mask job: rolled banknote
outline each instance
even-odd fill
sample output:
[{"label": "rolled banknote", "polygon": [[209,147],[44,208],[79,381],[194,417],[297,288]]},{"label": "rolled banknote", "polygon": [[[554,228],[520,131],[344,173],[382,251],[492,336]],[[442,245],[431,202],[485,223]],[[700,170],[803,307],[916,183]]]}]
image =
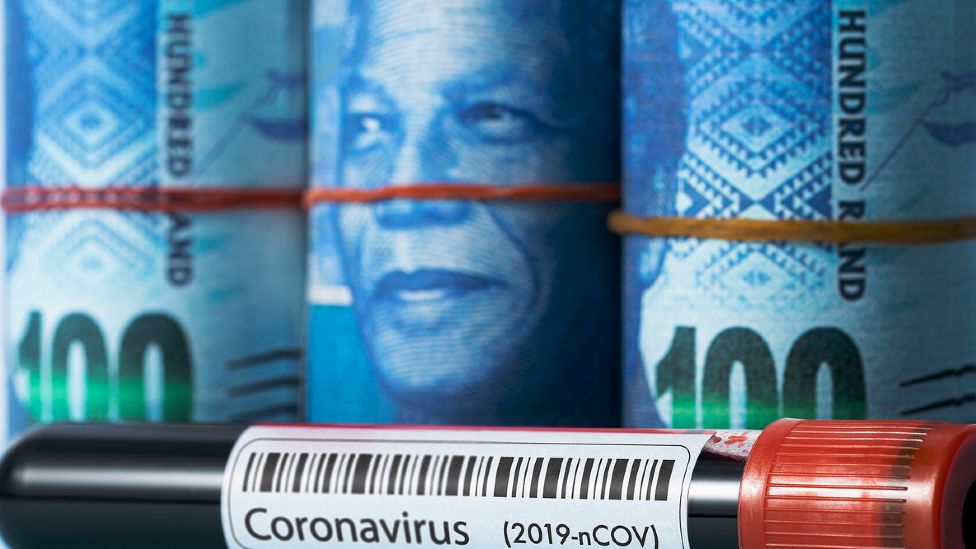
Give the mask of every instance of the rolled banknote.
[{"label": "rolled banknote", "polygon": [[[0,381],[0,448],[5,447],[5,443],[8,439],[7,434],[8,384]],[[6,186],[6,148],[5,143],[6,139],[5,132],[0,132],[0,194]],[[5,221],[2,209],[0,209],[0,257],[5,257]],[[6,128],[6,117],[3,94],[0,94],[0,128]],[[6,357],[0,351],[0,372],[6,372]],[[0,290],[5,284],[5,271],[0,268]],[[0,7],[0,28],[3,28],[5,10]],[[0,312],[0,334],[4,329],[6,320]],[[5,75],[0,69],[0,89],[4,89]],[[0,291],[0,311],[4,311],[4,294]],[[5,44],[0,42],[0,59],[4,59]],[[1,380],[5,377],[0,376]]]},{"label": "rolled banknote", "polygon": [[313,187],[311,191],[310,318],[308,333],[308,398],[310,420],[426,423],[610,425],[619,422],[619,249],[604,220],[619,191],[619,3],[610,1],[404,0],[313,0]]},{"label": "rolled banknote", "polygon": [[298,405],[298,368],[303,300],[304,221],[299,206],[306,169],[304,45],[307,3],[303,0],[188,0],[99,2],[7,0],[8,189],[3,200],[8,216],[4,335],[11,390],[11,425],[15,431],[28,422],[63,420],[242,420],[295,418]]},{"label": "rolled banknote", "polygon": [[[960,219],[976,213],[976,3],[969,0],[794,0],[776,3],[715,0],[625,1],[625,206],[631,216],[733,219],[894,222]],[[626,422],[632,425],[656,425],[758,428],[783,415],[800,417],[976,420],[976,278],[976,244],[969,240],[918,245],[657,238],[645,234],[628,236],[625,246],[625,380]]]}]

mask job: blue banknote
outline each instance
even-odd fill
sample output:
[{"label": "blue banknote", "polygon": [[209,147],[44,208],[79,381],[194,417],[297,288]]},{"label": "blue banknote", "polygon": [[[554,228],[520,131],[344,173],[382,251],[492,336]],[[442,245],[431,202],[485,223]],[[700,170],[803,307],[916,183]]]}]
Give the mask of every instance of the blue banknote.
[{"label": "blue banknote", "polygon": [[[287,419],[296,417],[304,283],[304,217],[298,207],[162,213],[69,208],[8,215],[4,334],[11,392],[11,422],[15,431],[28,422],[60,420],[226,420]],[[291,189],[300,192],[306,177],[305,33],[308,3],[303,0],[6,0],[7,173],[11,191],[29,187]]]},{"label": "blue banknote", "polygon": [[[760,2],[736,0],[625,1],[625,206],[631,215],[780,220],[930,220],[972,216],[976,207],[976,3],[970,0],[803,0]],[[657,425],[759,428],[781,415],[828,418],[937,419],[976,422],[976,308],[976,244],[970,241],[919,246],[764,242],[629,237],[625,244],[625,420],[632,425]]]},{"label": "blue banknote", "polygon": [[[610,204],[588,203],[400,199],[374,203],[320,204],[310,212],[310,320],[308,332],[308,401],[311,420],[427,423],[608,425],[619,421],[619,246],[604,227]],[[429,183],[498,185],[547,184],[564,185],[619,180],[619,3],[609,1],[397,0],[369,1],[317,0],[313,1],[313,186],[363,189]]]}]

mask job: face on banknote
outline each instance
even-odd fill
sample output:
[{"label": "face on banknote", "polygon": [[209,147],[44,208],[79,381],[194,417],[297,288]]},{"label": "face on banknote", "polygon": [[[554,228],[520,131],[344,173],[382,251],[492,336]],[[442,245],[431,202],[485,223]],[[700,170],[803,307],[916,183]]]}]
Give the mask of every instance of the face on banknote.
[{"label": "face on banknote", "polygon": [[[512,410],[544,404],[524,402],[561,375],[570,393],[579,390],[575,377],[603,377],[613,369],[587,373],[571,371],[598,367],[591,357],[579,357],[579,367],[570,362],[571,353],[585,343],[575,337],[595,338],[601,350],[617,336],[589,332],[600,311],[613,315],[611,269],[598,264],[616,257],[602,227],[606,206],[543,203],[527,204],[457,200],[395,200],[381,203],[329,207],[313,217],[314,231],[328,234],[332,242],[314,241],[313,262],[333,257],[348,290],[357,325],[354,332],[363,347],[376,381],[396,407],[423,415],[496,421],[506,413],[496,409],[510,398]],[[362,189],[423,183],[468,183],[504,186],[532,183],[567,184],[612,180],[616,173],[616,85],[612,65],[614,9],[594,3],[507,2],[494,0],[378,1],[348,4],[342,60],[334,81],[338,120],[323,119],[320,124],[339,124],[334,164],[318,169],[319,184]],[[328,328],[316,326],[313,312],[312,345]],[[312,369],[334,367],[313,357]],[[312,396],[328,388],[311,385]]]}]

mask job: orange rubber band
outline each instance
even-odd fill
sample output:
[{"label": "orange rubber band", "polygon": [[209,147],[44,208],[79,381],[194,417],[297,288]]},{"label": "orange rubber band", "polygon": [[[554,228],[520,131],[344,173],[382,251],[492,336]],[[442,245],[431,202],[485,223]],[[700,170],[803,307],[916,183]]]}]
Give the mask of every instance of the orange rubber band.
[{"label": "orange rubber band", "polygon": [[396,199],[417,200],[463,200],[496,201],[500,200],[529,201],[619,202],[621,196],[619,182],[599,182],[595,183],[563,184],[533,184],[505,186],[478,184],[448,183],[432,183],[401,185],[392,185],[370,189],[347,188],[331,187],[310,189],[305,193],[305,206],[310,208],[319,203],[369,203]]},{"label": "orange rubber band", "polygon": [[73,187],[19,187],[7,189],[0,199],[0,205],[7,213],[18,213],[73,209],[95,209],[132,210],[154,212],[177,211],[190,211],[195,212],[242,208],[301,208],[302,189],[246,189],[225,187],[219,188],[177,188],[135,187],[131,186],[90,189]]},{"label": "orange rubber band", "polygon": [[608,220],[609,230],[622,235],[632,234],[650,237],[678,237],[750,242],[791,241],[798,242],[867,243],[903,245],[920,245],[944,243],[976,238],[976,217],[929,221],[882,222],[864,221],[765,220],[737,218],[723,219],[705,219],[674,217],[639,217],[618,211],[612,213]]}]

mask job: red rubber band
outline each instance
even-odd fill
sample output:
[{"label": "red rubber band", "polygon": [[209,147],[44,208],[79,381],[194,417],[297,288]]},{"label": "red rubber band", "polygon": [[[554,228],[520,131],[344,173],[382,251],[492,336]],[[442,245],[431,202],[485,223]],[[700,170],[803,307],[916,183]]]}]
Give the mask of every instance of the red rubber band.
[{"label": "red rubber band", "polygon": [[369,189],[331,187],[309,189],[305,195],[305,205],[309,208],[320,203],[367,203],[396,199],[419,200],[465,200],[496,201],[500,200],[529,201],[619,202],[621,197],[619,182],[598,182],[596,183],[562,184],[532,184],[508,186],[456,183],[431,183],[400,185],[392,185]]},{"label": "red rubber band", "polygon": [[7,213],[18,213],[73,209],[100,209],[145,211],[149,212],[180,211],[198,212],[240,208],[300,208],[302,198],[302,189],[248,189],[224,187],[218,188],[167,188],[130,186],[89,189],[73,187],[14,187],[3,192],[0,205]]}]

